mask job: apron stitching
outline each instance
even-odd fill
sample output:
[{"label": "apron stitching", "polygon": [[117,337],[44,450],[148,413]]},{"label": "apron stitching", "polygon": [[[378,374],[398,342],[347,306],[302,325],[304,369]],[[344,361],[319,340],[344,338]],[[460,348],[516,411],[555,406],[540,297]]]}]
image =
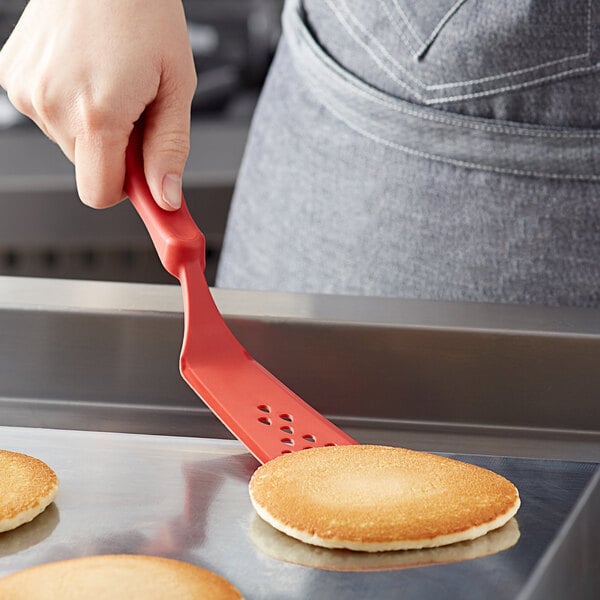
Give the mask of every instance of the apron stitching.
[{"label": "apron stitching", "polygon": [[[326,0],[327,4],[349,35],[355,40],[381,69],[394,81],[414,94],[421,101],[426,104],[435,104],[470,99],[523,88],[545,81],[596,68],[597,64],[584,67],[577,67],[528,81],[482,91],[443,97],[426,98],[406,81],[402,80],[383,63],[382,58],[390,63],[393,68],[401,72],[417,86],[427,91],[439,90],[487,82],[533,71],[573,60],[578,60],[589,56],[591,44],[591,0],[587,1],[588,7],[587,30],[588,47],[586,52],[565,57],[533,66],[475,79],[437,84],[428,84],[414,75],[395,59],[379,41],[354,15],[343,0],[339,3],[344,7],[345,17],[331,0]],[[356,27],[379,52],[381,56],[376,55],[375,50],[366,42],[360,38],[356,30],[348,20],[348,18],[354,23]],[[467,0],[458,0],[455,6],[454,12]],[[450,10],[448,16],[446,20],[452,15]],[[405,38],[401,36],[407,45]],[[420,50],[416,56],[420,56]]]},{"label": "apron stitching", "polygon": [[596,175],[570,174],[563,174],[552,172],[541,172],[533,170],[512,169],[503,167],[496,167],[480,163],[475,163],[459,159],[455,159],[414,149],[383,138],[366,130],[352,122],[342,115],[328,103],[323,102],[329,111],[349,127],[364,136],[376,142],[392,148],[420,158],[451,164],[455,166],[491,172],[521,176],[567,180],[590,181],[596,181],[600,180],[600,176]]},{"label": "apron stitching", "polygon": [[422,40],[420,35],[416,31],[416,30],[407,16],[404,12],[399,3],[398,0],[392,0],[392,1],[410,33],[411,33],[417,42],[421,45],[423,44],[423,40]]},{"label": "apron stitching", "polygon": [[[363,48],[376,64],[380,68],[394,81],[415,95],[418,100],[425,101],[425,98],[416,90],[405,81],[401,79],[390,70],[375,53],[375,51],[359,37],[357,33],[348,22],[346,18],[331,0],[325,0],[328,6],[348,34]],[[356,24],[363,34],[370,38],[375,44],[380,46],[380,50],[385,57],[387,53],[378,41],[357,21],[355,16],[351,12],[347,11],[347,16]],[[398,64],[390,57],[388,60],[396,67],[407,75],[411,79],[415,80],[416,78],[409,73],[405,68]],[[417,83],[422,86],[422,85],[417,79]],[[341,1],[340,4],[345,4]]]},{"label": "apron stitching", "polygon": [[526,137],[556,138],[560,139],[569,138],[574,138],[593,139],[600,138],[600,131],[576,132],[563,132],[541,131],[534,129],[527,129],[522,126],[518,126],[518,128],[513,128],[495,124],[490,125],[466,122],[461,122],[440,116],[427,114],[417,109],[412,109],[395,105],[392,101],[386,100],[358,87],[351,81],[346,82],[353,87],[356,93],[383,106],[385,106],[395,111],[425,120],[427,120],[455,127],[456,126],[494,133],[500,133],[512,136],[516,135]]},{"label": "apron stitching", "polygon": [[[352,88],[352,92],[397,112],[409,115],[421,119],[440,123],[455,127],[467,128],[494,133],[501,133],[512,136],[516,135],[528,137],[557,138],[587,138],[594,139],[600,137],[600,131],[553,131],[539,130],[522,126],[508,127],[496,124],[488,124],[466,121],[461,117],[454,118],[437,115],[429,114],[422,110],[402,106],[388,99],[376,90],[366,86],[366,84],[359,85],[356,81],[329,57],[322,58],[320,49],[316,48],[314,40],[305,37],[304,30],[288,30],[300,45],[305,45],[312,54],[314,60],[320,67],[334,72],[334,76],[339,78],[345,84]],[[301,61],[303,57],[298,57]]]},{"label": "apron stitching", "polygon": [[415,58],[419,58],[423,56],[427,49],[433,41],[437,36],[446,23],[454,14],[466,0],[458,0],[447,12],[438,23],[430,35],[418,51],[415,56]]},{"label": "apron stitching", "polygon": [[530,87],[539,83],[560,79],[572,74],[590,72],[598,69],[600,63],[589,66],[578,67],[550,75],[541,77],[521,83],[500,87],[485,91],[439,98],[423,100],[424,104],[430,105],[448,102],[470,99],[497,94],[509,91],[513,91]]},{"label": "apron stitching", "polygon": [[[587,57],[588,53],[582,53],[580,54],[572,55],[530,67],[520,69],[496,75],[479,78],[480,79],[466,80],[461,82],[457,82],[438,84],[432,84],[426,88],[432,90],[444,89],[457,86],[471,84],[483,83],[491,80],[503,78],[512,75],[518,75],[557,64]],[[564,75],[564,72],[559,73]]]},{"label": "apron stitching", "polygon": [[[385,10],[394,29],[413,56],[416,56],[418,52],[410,43],[406,37],[403,30],[401,26],[397,21],[397,18],[384,0],[378,0],[381,7]],[[422,43],[420,39],[418,43]]]}]

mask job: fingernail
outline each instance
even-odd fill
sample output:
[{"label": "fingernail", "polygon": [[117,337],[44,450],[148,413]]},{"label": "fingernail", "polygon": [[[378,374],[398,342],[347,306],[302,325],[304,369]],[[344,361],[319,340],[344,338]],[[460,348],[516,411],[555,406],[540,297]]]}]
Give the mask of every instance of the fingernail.
[{"label": "fingernail", "polygon": [[180,208],[181,204],[182,186],[181,178],[177,175],[173,174],[168,174],[163,177],[162,192],[162,199],[173,208],[176,209]]}]

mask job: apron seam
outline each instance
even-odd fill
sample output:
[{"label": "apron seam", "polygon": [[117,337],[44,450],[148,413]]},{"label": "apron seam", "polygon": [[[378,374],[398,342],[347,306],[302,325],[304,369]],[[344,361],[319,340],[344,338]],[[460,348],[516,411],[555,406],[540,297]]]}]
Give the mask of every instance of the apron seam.
[{"label": "apron seam", "polygon": [[[413,94],[417,100],[427,105],[432,105],[467,100],[522,89],[545,82],[597,69],[600,65],[599,63],[569,69],[535,78],[527,81],[504,85],[491,89],[431,98],[421,91],[432,92],[504,79],[567,62],[589,58],[591,54],[591,0],[587,0],[587,36],[586,51],[533,66],[475,79],[434,84],[427,83],[412,73],[391,55],[372,32],[361,23],[352,12],[344,0],[340,0],[339,6],[331,0],[325,0],[328,7],[346,32],[390,79]],[[457,0],[454,6],[446,14],[451,15],[458,10],[465,0]],[[419,51],[412,56],[418,58],[426,49],[425,44],[432,43],[428,40]],[[394,29],[400,33],[395,20],[391,19]],[[383,0],[378,0],[380,5],[384,6],[390,15],[389,11]],[[412,50],[404,36],[400,34],[401,39]],[[406,80],[396,74],[394,70],[402,73]],[[361,39],[360,35],[364,36],[367,41]],[[375,49],[370,46],[367,42],[371,43]]]},{"label": "apron seam", "polygon": [[[446,125],[515,136],[568,139],[569,138],[600,139],[600,130],[580,130],[567,128],[563,130],[557,129],[551,131],[543,129],[544,126],[517,124],[502,124],[477,122],[474,117],[470,119],[457,115],[442,116],[437,110],[435,115],[427,111],[432,109],[424,110],[416,105],[414,109],[399,103],[410,105],[408,101],[392,97],[387,98],[385,94],[363,82],[359,83],[353,80],[354,76],[344,71],[342,75],[336,73],[335,75],[341,78],[345,84],[351,87],[353,92],[397,112],[421,119],[440,123]],[[323,65],[329,70],[341,69],[335,62],[335,69],[328,65]],[[314,56],[315,61],[323,60],[318,56]],[[315,49],[309,48],[314,54]]]},{"label": "apron seam", "polygon": [[319,99],[326,109],[346,125],[358,133],[371,140],[407,154],[421,158],[451,164],[458,167],[467,168],[502,174],[540,178],[546,178],[558,180],[593,181],[600,181],[600,175],[589,174],[580,174],[558,173],[551,171],[541,171],[521,169],[513,169],[506,167],[498,167],[484,163],[477,163],[436,154],[413,148],[404,145],[381,137],[374,133],[360,127],[353,123],[337,111],[326,101]]}]

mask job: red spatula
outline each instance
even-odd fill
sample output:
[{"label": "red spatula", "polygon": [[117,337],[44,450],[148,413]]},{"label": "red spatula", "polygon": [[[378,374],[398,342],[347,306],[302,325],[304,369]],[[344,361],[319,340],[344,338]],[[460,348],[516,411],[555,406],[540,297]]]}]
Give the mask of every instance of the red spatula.
[{"label": "red spatula", "polygon": [[191,218],[183,198],[181,208],[173,212],[163,210],[154,201],[144,176],[140,137],[140,125],[134,129],[127,151],[126,163],[127,171],[125,191],[147,227],[162,263],[166,270],[180,280],[183,295],[185,323],[183,343],[180,358],[180,370],[184,379],[214,413],[260,462],[265,462],[284,453],[320,446],[352,444],[356,442],[301,399],[251,357],[230,331],[215,304],[204,276],[205,260],[204,236]]}]

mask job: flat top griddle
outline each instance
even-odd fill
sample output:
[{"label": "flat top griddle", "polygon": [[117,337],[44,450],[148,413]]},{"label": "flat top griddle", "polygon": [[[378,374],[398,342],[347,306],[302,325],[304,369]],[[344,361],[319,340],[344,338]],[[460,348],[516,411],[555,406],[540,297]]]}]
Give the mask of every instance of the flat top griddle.
[{"label": "flat top griddle", "polygon": [[[450,455],[494,470],[512,480],[520,490],[523,505],[516,517],[520,534],[517,544],[497,554],[458,562],[403,568],[379,567],[384,570],[339,571],[315,567],[325,551],[303,547],[314,566],[298,565],[269,555],[277,551],[276,538],[257,543],[256,533],[262,530],[248,498],[247,483],[258,463],[237,441],[183,437],[11,427],[0,427],[0,448],[31,454],[47,462],[59,475],[61,488],[56,502],[36,520],[12,532],[0,534],[0,576],[40,563],[82,556],[109,553],[137,553],[171,557],[197,564],[223,575],[238,587],[247,600],[260,599],[330,598],[357,599],[464,598],[513,599],[520,595],[549,550],[597,471],[597,464],[567,461],[464,455]],[[427,553],[422,552],[417,563],[427,562]],[[363,568],[374,568],[368,557]]]},{"label": "flat top griddle", "polygon": [[[246,485],[257,464],[236,440],[215,440],[227,432],[181,379],[176,360],[181,344],[181,293],[178,287],[0,277],[0,447],[36,455],[56,469],[62,482],[57,502],[32,523],[0,536],[0,575],[52,560],[103,553],[132,552],[174,557],[213,569],[234,582],[248,599],[337,598],[471,598],[531,600],[598,599],[600,595],[600,424],[597,393],[600,388],[600,321],[596,310],[429,302],[397,299],[214,290],[217,304],[245,348],[298,394],[359,441],[449,453],[503,473],[520,488],[524,504],[516,517],[520,537],[515,545],[506,544],[505,529],[471,544],[436,552],[390,553],[385,560],[335,554],[297,543],[260,524],[250,504]],[[408,566],[466,558],[471,560],[426,566]],[[495,549],[499,536],[505,551],[478,558]],[[351,567],[371,570],[340,572]]]}]

